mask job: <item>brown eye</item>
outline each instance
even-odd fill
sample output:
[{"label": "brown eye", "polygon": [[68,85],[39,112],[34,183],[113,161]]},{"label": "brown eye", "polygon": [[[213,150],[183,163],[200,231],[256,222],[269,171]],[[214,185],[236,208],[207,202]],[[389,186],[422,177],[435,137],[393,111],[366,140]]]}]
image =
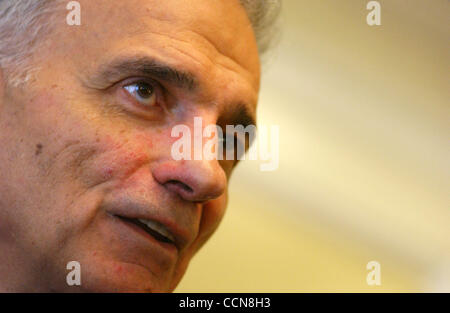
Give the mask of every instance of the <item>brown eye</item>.
[{"label": "brown eye", "polygon": [[133,83],[123,87],[125,90],[141,104],[145,106],[154,106],[156,103],[156,97],[153,86],[147,83],[143,82],[139,82],[137,83]]}]

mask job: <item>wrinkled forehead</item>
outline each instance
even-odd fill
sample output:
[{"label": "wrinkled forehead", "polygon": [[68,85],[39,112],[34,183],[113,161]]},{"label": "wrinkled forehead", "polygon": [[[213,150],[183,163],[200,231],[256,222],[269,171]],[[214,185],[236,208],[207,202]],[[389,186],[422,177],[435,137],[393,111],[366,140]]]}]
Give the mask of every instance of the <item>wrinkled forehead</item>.
[{"label": "wrinkled forehead", "polygon": [[85,0],[81,2],[83,21],[91,29],[108,29],[112,36],[132,37],[142,35],[147,35],[145,44],[149,46],[160,44],[159,39],[165,39],[170,38],[180,46],[191,45],[192,49],[186,49],[185,53],[192,53],[193,58],[207,57],[212,61],[232,69],[239,68],[247,73],[256,87],[259,83],[259,61],[256,42],[251,24],[244,9],[238,0],[144,0],[132,0],[122,1],[100,0],[95,1]]}]

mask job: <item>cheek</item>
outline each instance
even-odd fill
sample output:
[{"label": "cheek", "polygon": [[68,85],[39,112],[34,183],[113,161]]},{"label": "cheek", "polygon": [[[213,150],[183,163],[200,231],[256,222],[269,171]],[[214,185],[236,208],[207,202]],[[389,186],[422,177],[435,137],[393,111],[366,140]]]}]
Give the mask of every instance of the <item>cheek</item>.
[{"label": "cheek", "polygon": [[222,196],[205,204],[202,210],[202,216],[197,240],[200,245],[207,241],[217,228],[219,225],[226,211],[227,199],[228,197],[226,192]]},{"label": "cheek", "polygon": [[103,157],[99,162],[99,167],[101,171],[102,178],[106,180],[110,179],[114,177],[126,177],[143,164],[148,160],[148,153],[143,150],[138,150],[130,151],[126,149],[119,149],[115,150],[110,150]]},{"label": "cheek", "polygon": [[95,164],[91,167],[96,170],[95,175],[99,176],[101,180],[106,181],[112,179],[124,180],[133,175],[138,169],[151,163],[151,161],[157,159],[163,153],[162,148],[163,138],[141,133],[133,134],[122,130],[117,132],[115,136],[109,135],[101,137],[97,137],[97,145],[102,154],[95,160]]},{"label": "cheek", "polygon": [[145,149],[149,149],[150,150],[154,148],[154,139],[150,136],[146,134],[139,133],[133,136],[133,137],[135,141],[140,143]]},{"label": "cheek", "polygon": [[134,145],[124,144],[124,140],[120,138],[112,138],[110,137],[99,142],[100,149],[103,153],[101,155],[95,162],[94,168],[98,169],[101,180],[106,181],[115,178],[124,178],[130,175],[149,160],[149,153],[148,149],[140,145],[138,146]]},{"label": "cheek", "polygon": [[202,216],[198,235],[196,239],[182,254],[179,260],[172,282],[172,290],[176,287],[183,276],[191,259],[196,253],[207,241],[212,235],[219,225],[225,213],[228,199],[227,192],[219,198],[209,202],[202,207]]}]

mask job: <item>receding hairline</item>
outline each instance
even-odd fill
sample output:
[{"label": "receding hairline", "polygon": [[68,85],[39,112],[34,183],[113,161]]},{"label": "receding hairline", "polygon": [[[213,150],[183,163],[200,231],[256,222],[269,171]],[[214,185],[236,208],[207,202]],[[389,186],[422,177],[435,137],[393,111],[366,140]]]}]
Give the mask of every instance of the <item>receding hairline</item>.
[{"label": "receding hairline", "polygon": [[[0,0],[0,66],[5,72],[11,85],[18,85],[22,82],[26,82],[31,76],[31,72],[36,69],[28,62],[37,46],[37,38],[41,39],[51,32],[52,24],[52,19],[48,16],[55,13],[59,10],[64,10],[68,2],[64,0],[45,0],[41,1],[27,0]],[[274,33],[277,33],[276,21],[282,0],[238,0],[244,8],[249,18],[251,24],[253,28],[260,55],[266,52],[270,47]]]}]

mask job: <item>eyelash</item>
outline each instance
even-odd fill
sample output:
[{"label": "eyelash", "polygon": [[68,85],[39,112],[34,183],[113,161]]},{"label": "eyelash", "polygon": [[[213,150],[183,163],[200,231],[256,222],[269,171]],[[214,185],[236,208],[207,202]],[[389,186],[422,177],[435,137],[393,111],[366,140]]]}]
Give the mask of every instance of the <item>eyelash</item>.
[{"label": "eyelash", "polygon": [[[127,79],[120,84],[120,90],[126,93],[127,98],[131,99],[134,103],[133,105],[143,111],[149,112],[151,110],[158,108],[166,111],[165,103],[164,102],[164,98],[166,91],[164,87],[160,84],[152,79],[144,78],[135,78],[133,79]],[[154,105],[150,106],[146,106],[142,104],[125,89],[125,87],[139,84],[144,84],[148,85],[153,89],[153,93],[156,97]],[[228,135],[224,133],[224,137],[222,143],[223,150],[224,154],[227,151],[226,142],[233,139],[233,146],[236,152],[237,146],[240,145],[244,147],[244,154],[246,149],[246,145],[237,137]],[[233,160],[233,166],[239,162],[238,158]]]},{"label": "eyelash", "polygon": [[[120,90],[126,94],[126,97],[132,101],[134,106],[135,106],[142,110],[147,111],[151,110],[156,108],[165,109],[164,104],[164,88],[157,82],[153,80],[146,78],[133,78],[135,79],[130,79],[123,81],[120,85]],[[147,85],[152,88],[152,93],[155,97],[155,105],[147,106],[139,102],[126,88],[126,87],[134,85],[140,85],[138,84]]]}]

